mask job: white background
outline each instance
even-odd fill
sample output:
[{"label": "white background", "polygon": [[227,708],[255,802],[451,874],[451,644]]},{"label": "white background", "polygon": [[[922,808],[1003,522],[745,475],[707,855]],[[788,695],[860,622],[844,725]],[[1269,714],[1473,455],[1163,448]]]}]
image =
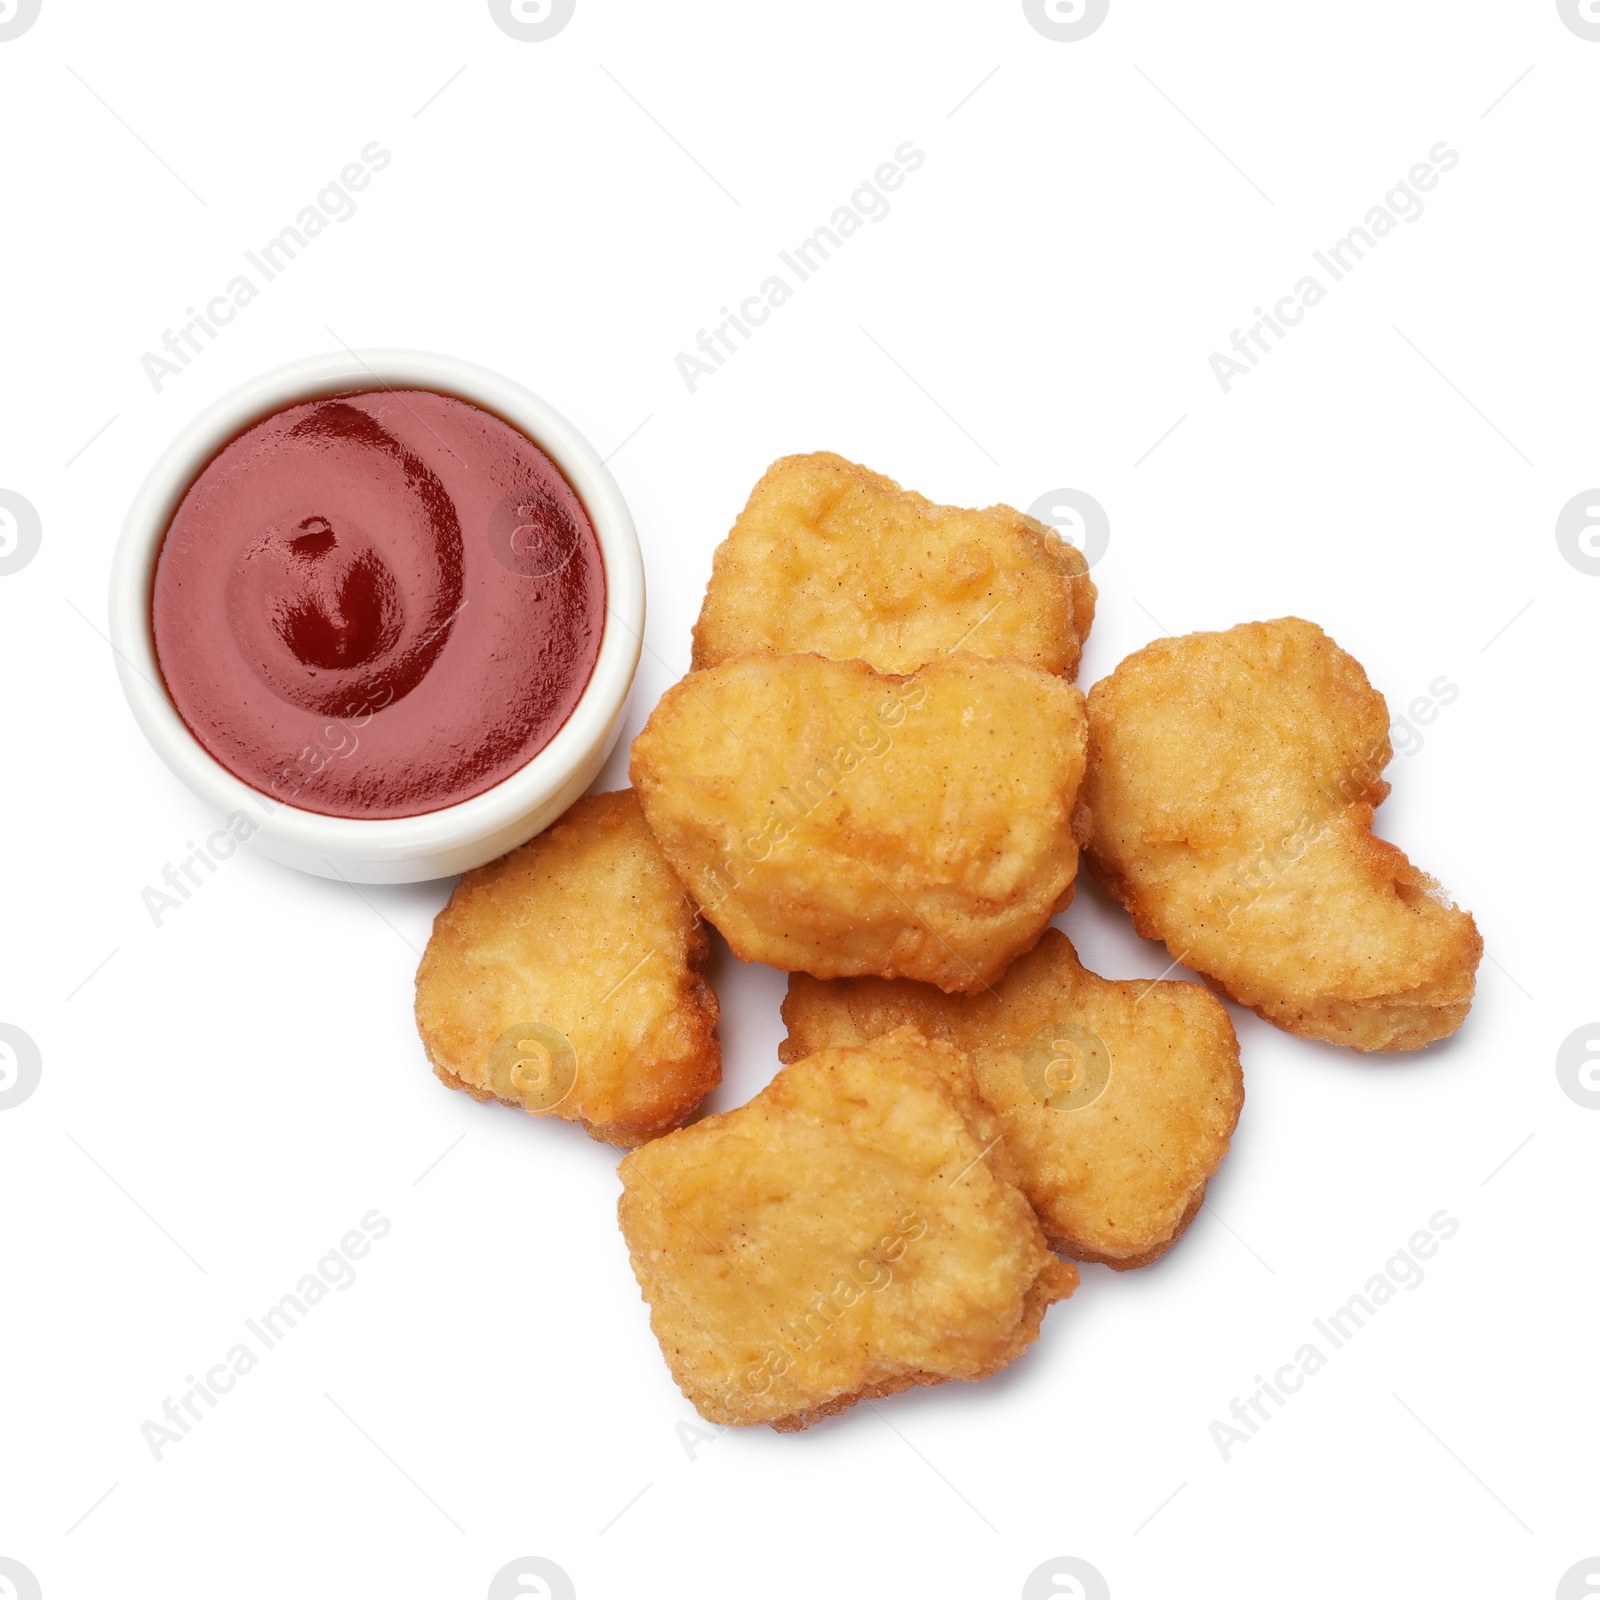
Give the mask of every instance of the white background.
[{"label": "white background", "polygon": [[[1595,160],[1600,55],[1544,1],[1432,5],[1121,1],[1082,43],[1045,39],[1014,4],[653,5],[584,0],[558,38],[517,43],[477,4],[45,4],[35,27],[0,47],[0,136],[6,179],[0,481],[40,512],[40,555],[0,583],[5,758],[0,1017],[38,1042],[41,1086],[0,1118],[0,1553],[29,1568],[45,1596],[483,1596],[499,1568],[529,1553],[561,1564],[580,1596],[1014,1595],[1048,1557],[1091,1561],[1116,1596],[1552,1595],[1572,1564],[1596,1554],[1594,1188],[1600,1120],[1559,1088],[1557,1045],[1596,1015],[1593,658],[1600,581],[1562,559],[1553,532],[1560,507],[1598,481]],[[1473,1013],[1456,1039],[1409,1058],[1367,1058],[1286,1037],[1236,1008],[1249,1102],[1208,1208],[1165,1262],[1130,1275],[1091,1266],[1028,1354],[996,1381],[909,1394],[790,1437],[752,1429],[699,1441],[654,1343],[614,1220],[616,1153],[577,1131],[448,1094],[430,1074],[410,1021],[414,965],[449,884],[355,892],[240,854],[157,928],[139,898],[211,823],[136,733],[99,635],[120,516],[159,449],[203,404],[270,365],[344,344],[432,347],[498,367],[561,406],[611,461],[638,521],[651,585],[647,651],[605,789],[625,783],[626,741],[682,671],[711,552],[772,457],[827,447],[949,503],[1022,505],[1064,485],[1096,496],[1112,523],[1085,686],[1151,637],[1296,612],[1320,622],[1364,664],[1397,715],[1442,674],[1460,691],[1390,774],[1381,827],[1476,914],[1488,945]],[[373,1207],[393,1222],[348,1291],[333,1294],[158,1463],[139,1430]],[[908,139],[927,162],[724,368],[690,394],[673,360]],[[159,394],[139,361],[374,139],[394,160],[330,229]],[[1461,1224],[1426,1270],[1226,1463],[1207,1430],[1442,1207]],[[1228,396],[1207,361],[1443,139],[1460,165]],[[774,1071],[783,979],[717,952],[727,1109]],[[1169,959],[1089,885],[1060,922],[1102,973],[1155,976]]]}]

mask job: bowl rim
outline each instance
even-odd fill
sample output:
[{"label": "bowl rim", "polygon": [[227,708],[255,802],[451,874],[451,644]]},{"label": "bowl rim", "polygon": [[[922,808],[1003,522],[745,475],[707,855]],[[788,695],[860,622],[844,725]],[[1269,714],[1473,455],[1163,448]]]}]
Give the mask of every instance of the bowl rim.
[{"label": "bowl rim", "polygon": [[[640,658],[645,618],[644,567],[631,514],[604,460],[570,420],[544,399],[505,375],[462,358],[406,348],[378,347],[325,353],[297,359],[251,378],[202,408],[163,451],[138,489],[123,523],[112,565],[109,601],[110,637],[123,690],[138,723],[155,751],[192,791],[224,817],[243,811],[259,834],[301,853],[399,862],[498,834],[548,802],[609,736],[624,708]],[[415,817],[369,819],[340,817],[305,810],[255,788],[226,769],[190,731],[166,690],[156,657],[151,611],[156,562],[172,515],[195,478],[222,446],[249,425],[296,402],[372,388],[419,388],[451,395],[488,410],[528,436],[557,464],[583,503],[597,535],[607,587],[607,613],[599,651],[588,683],[565,723],[527,763],[479,795]]]}]

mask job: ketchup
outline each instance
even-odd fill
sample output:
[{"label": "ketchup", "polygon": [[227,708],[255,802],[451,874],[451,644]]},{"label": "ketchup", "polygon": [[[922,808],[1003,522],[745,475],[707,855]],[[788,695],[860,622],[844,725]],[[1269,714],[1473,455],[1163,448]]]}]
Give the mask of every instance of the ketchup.
[{"label": "ketchup", "polygon": [[483,793],[536,755],[565,723],[590,679],[603,635],[606,591],[599,543],[586,510],[555,464],[531,440],[499,418],[459,398],[421,390],[369,390],[298,403],[254,423],[224,446],[194,479],[170,521],[156,567],[151,616],[157,657],[170,698],[195,737],[230,772],[262,793],[321,815],[391,819],[427,813]]}]

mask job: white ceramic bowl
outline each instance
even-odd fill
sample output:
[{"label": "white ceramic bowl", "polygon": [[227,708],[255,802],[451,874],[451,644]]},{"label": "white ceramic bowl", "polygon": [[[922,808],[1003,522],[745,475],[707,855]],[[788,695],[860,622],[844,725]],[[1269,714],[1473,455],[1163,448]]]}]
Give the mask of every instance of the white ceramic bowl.
[{"label": "white ceramic bowl", "polygon": [[[122,687],[142,730],[164,762],[220,817],[241,813],[255,826],[250,842],[273,859],[314,874],[369,883],[411,882],[454,874],[491,860],[548,826],[590,785],[614,743],[640,654],[645,617],[643,568],[634,525],[617,485],[595,450],[567,419],[534,393],[490,370],[449,356],[395,349],[373,349],[306,358],[268,372],[213,403],[182,432],[159,459],[133,501],[120,537],[110,580],[110,628]],[[514,773],[477,797],[413,818],[363,820],[325,816],[282,803],[236,778],[208,753],[187,727],[166,693],[156,659],[151,619],[154,573],[161,545],[173,512],[194,478],[227,441],[256,420],[297,402],[341,392],[379,387],[429,389],[479,404],[525,433],[557,464],[585,505],[597,535],[607,584],[607,615],[593,675],[570,716],[547,746]]]}]

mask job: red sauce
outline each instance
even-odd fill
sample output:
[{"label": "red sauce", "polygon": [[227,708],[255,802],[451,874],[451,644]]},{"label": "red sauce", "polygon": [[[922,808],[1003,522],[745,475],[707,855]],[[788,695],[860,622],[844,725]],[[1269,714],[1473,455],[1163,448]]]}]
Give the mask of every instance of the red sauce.
[{"label": "red sauce", "polygon": [[158,661],[170,696],[190,730],[223,766],[256,789],[311,812],[354,818],[393,818],[426,813],[476,796],[527,763],[561,728],[590,680],[603,632],[606,590],[599,543],[584,507],[555,464],[521,432],[467,401],[433,392],[372,390],[297,404],[249,426],[213,457],[187,490],[166,532],[153,583],[152,621]]}]

